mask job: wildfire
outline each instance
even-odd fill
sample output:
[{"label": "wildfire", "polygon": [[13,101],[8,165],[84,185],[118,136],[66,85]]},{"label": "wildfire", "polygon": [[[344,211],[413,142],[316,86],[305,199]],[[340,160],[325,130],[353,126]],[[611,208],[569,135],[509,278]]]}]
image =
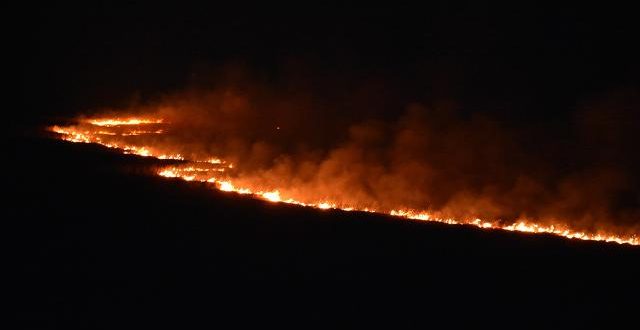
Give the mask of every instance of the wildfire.
[{"label": "wildfire", "polygon": [[220,158],[208,156],[200,159],[187,158],[178,152],[164,152],[151,145],[138,145],[132,140],[141,135],[161,135],[165,133],[165,129],[143,129],[144,125],[168,125],[162,119],[154,118],[109,118],[87,119],[74,126],[51,126],[49,130],[59,134],[60,139],[76,143],[94,143],[119,150],[126,154],[133,154],[141,156],[185,161],[182,165],[165,167],[157,172],[159,176],[170,178],[178,178],[188,181],[208,182],[218,190],[252,196],[270,202],[291,204],[320,209],[333,209],[345,211],[356,211],[386,214],[401,219],[406,219],[437,222],[455,225],[469,225],[488,230],[503,230],[537,234],[551,234],[573,239],[612,242],[623,244],[640,245],[640,239],[637,235],[621,236],[609,233],[590,233],[573,229],[564,224],[544,225],[523,219],[510,224],[504,224],[497,220],[477,219],[464,219],[442,218],[425,211],[407,209],[381,210],[349,205],[321,199],[315,202],[305,202],[283,195],[281,189],[265,191],[234,182],[233,176],[227,174],[226,170],[233,172],[237,165],[227,163]]},{"label": "wildfire", "polygon": [[57,126],[53,126],[48,129],[51,131],[60,134],[61,139],[71,142],[94,143],[102,145],[107,147],[121,150],[126,154],[133,154],[145,157],[154,157],[160,159],[185,160],[182,155],[177,153],[173,154],[162,153],[149,146],[140,146],[115,138],[121,138],[134,137],[144,135],[160,135],[166,132],[162,129],[150,130],[143,130],[132,126],[138,126],[152,124],[159,124],[163,123],[163,119],[143,119],[137,118],[119,119],[91,119],[83,121],[80,125],[63,127]]}]

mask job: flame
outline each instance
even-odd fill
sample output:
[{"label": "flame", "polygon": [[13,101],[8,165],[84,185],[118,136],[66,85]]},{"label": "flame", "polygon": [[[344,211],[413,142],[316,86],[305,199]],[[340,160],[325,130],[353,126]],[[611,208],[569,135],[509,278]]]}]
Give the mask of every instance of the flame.
[{"label": "flame", "polygon": [[280,196],[279,191],[275,190],[277,191],[268,192],[264,192],[260,194],[263,197],[267,200],[273,202],[280,202],[282,201]]},{"label": "flame", "polygon": [[[134,130],[132,131],[127,132],[120,134],[123,136],[134,136],[146,134],[161,134],[165,131],[161,130],[150,131],[148,130]],[[110,135],[115,135],[115,133],[104,133]]]},{"label": "flame", "polygon": [[129,118],[125,119],[117,118],[101,118],[97,119],[89,119],[85,121],[92,125],[109,127],[127,125],[133,125],[154,124],[158,124],[164,121],[161,119],[156,119],[134,118]]},{"label": "flame", "polygon": [[49,130],[58,134],[60,139],[76,143],[95,143],[127,153],[141,156],[184,161],[184,165],[164,167],[158,171],[158,175],[167,178],[177,178],[189,181],[206,182],[221,191],[253,196],[274,203],[285,203],[325,210],[330,209],[345,211],[356,211],[385,214],[400,219],[405,219],[436,222],[454,225],[464,225],[473,226],[487,230],[502,230],[536,234],[550,234],[572,239],[609,242],[613,242],[621,244],[640,245],[640,238],[636,235],[622,236],[605,232],[591,233],[570,228],[569,226],[561,223],[550,225],[540,224],[527,219],[522,219],[510,224],[503,224],[499,220],[479,219],[457,219],[441,217],[426,211],[406,209],[383,210],[344,204],[321,199],[315,202],[305,202],[283,195],[280,189],[264,191],[234,182],[232,177],[226,174],[225,170],[234,171],[236,166],[217,157],[187,158],[180,153],[172,153],[162,152],[151,145],[138,145],[126,139],[142,135],[161,135],[165,133],[164,129],[145,130],[137,126],[156,124],[168,124],[161,119],[155,118],[108,118],[86,119],[78,125],[62,127],[53,125]]},{"label": "flame", "polygon": [[[122,130],[122,126],[126,127],[150,124],[158,124],[163,123],[162,119],[131,118],[125,119],[115,119],[89,119],[76,126],[69,126],[65,127],[53,126],[48,129],[51,131],[60,134],[60,138],[66,141],[72,142],[95,143],[111,148],[122,150],[126,154],[132,154],[145,157],[154,157],[160,159],[182,160],[186,159],[179,153],[172,154],[161,153],[149,146],[138,146],[134,144],[129,144],[123,141],[107,141],[106,138],[117,137],[125,138],[148,134],[160,135],[166,132],[162,129],[152,130],[142,130],[134,128]],[[111,129],[120,128],[113,132],[104,129]],[[96,126],[102,128],[96,130]]]}]

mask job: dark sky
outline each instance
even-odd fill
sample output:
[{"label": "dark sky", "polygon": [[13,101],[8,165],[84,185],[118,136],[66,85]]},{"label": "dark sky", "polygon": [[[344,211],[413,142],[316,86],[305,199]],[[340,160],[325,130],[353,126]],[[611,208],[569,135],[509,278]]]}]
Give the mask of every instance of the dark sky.
[{"label": "dark sky", "polygon": [[71,5],[25,6],[17,10],[21,19],[17,30],[27,34],[19,38],[23,95],[27,118],[83,112],[90,108],[121,105],[136,97],[145,99],[194,84],[211,81],[219,67],[231,64],[248,68],[253,76],[277,81],[293,70],[338,89],[376,81],[400,104],[418,100],[454,100],[462,104],[464,111],[496,114],[506,121],[548,120],[570,113],[575,106],[586,98],[638,85],[640,55],[633,45],[639,26],[629,8],[567,7],[524,4],[506,6],[438,4],[419,7],[385,6],[301,6],[237,4],[179,5],[166,6],[132,3],[118,6],[105,2],[77,7]]}]

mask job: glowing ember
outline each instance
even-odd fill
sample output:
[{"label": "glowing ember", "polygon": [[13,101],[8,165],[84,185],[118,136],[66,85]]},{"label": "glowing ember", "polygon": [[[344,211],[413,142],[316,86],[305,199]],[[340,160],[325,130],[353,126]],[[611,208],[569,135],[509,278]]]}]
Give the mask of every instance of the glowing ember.
[{"label": "glowing ember", "polygon": [[437,222],[456,225],[469,225],[490,230],[497,229],[538,234],[551,234],[573,239],[613,242],[623,244],[640,245],[640,239],[637,235],[623,236],[603,232],[589,233],[573,229],[563,224],[545,225],[522,219],[510,224],[503,224],[497,220],[477,219],[462,219],[442,218],[425,211],[407,209],[379,210],[320,199],[315,202],[305,202],[286,196],[282,196],[282,189],[266,191],[256,190],[235,182],[233,176],[226,174],[225,169],[233,172],[236,165],[227,163],[220,158],[208,156],[197,159],[193,157],[186,158],[182,153],[166,150],[162,152],[153,145],[138,145],[131,140],[141,135],[151,136],[165,134],[165,129],[142,129],[141,126],[153,124],[166,124],[162,119],[152,118],[100,118],[83,120],[79,125],[63,127],[57,126],[50,127],[49,130],[58,134],[61,140],[78,143],[94,143],[119,150],[126,154],[133,154],[141,156],[184,161],[182,165],[163,168],[156,173],[165,178],[180,178],[187,181],[208,182],[221,191],[252,195],[267,201],[292,204],[320,209],[335,209],[345,211],[359,211],[385,214],[402,219],[406,219]]}]

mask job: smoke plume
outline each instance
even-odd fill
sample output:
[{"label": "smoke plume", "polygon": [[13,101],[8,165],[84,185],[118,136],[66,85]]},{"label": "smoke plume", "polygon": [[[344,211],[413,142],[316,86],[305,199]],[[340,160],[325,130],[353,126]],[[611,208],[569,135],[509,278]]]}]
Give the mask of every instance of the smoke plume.
[{"label": "smoke plume", "polygon": [[172,125],[167,135],[149,137],[147,143],[157,148],[197,158],[213,155],[235,165],[232,175],[237,184],[264,190],[278,189],[282,194],[301,201],[328,200],[340,204],[385,210],[405,208],[427,210],[442,217],[496,219],[508,223],[520,218],[533,219],[541,223],[564,223],[589,231],[603,229],[627,234],[640,232],[639,153],[635,150],[640,130],[640,104],[637,89],[602,93],[595,98],[579,100],[571,118],[560,118],[560,125],[541,122],[511,124],[497,116],[469,111],[463,102],[435,98],[420,100],[407,99],[400,90],[374,78],[357,82],[311,78],[299,74],[282,80],[256,79],[241,70],[230,70],[216,81],[165,96],[142,105],[137,104],[125,109],[99,110],[100,114],[129,115],[141,114],[161,117]]}]

